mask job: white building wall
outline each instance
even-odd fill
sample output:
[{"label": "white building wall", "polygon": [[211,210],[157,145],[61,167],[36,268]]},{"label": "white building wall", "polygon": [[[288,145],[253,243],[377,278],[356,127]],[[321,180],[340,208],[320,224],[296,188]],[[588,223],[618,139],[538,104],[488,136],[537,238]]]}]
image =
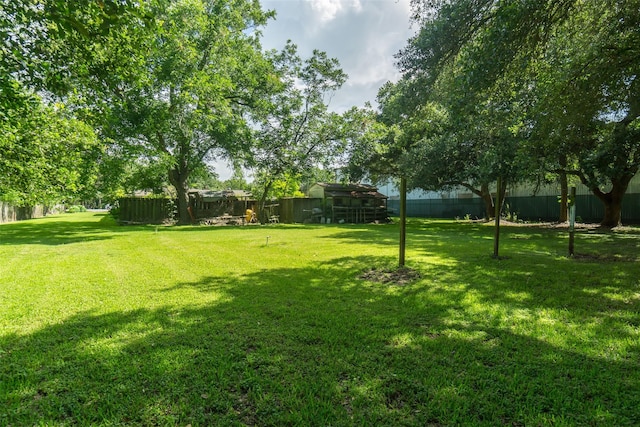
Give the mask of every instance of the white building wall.
[{"label": "white building wall", "polygon": [[[462,189],[449,192],[447,191],[439,192],[419,190],[414,190],[407,193],[407,199],[410,200],[436,199],[451,198],[457,198],[459,194],[466,193],[470,193],[467,189],[461,188]],[[378,191],[391,199],[399,199],[399,189],[396,183],[392,182],[388,182],[385,184],[378,185]]]},{"label": "white building wall", "polygon": [[[509,187],[509,195],[523,197],[536,195],[539,196],[556,196],[560,195],[560,187],[559,183],[554,183],[541,186],[537,189],[531,184],[522,184]],[[569,187],[576,186],[576,195],[592,195],[593,193],[584,185],[578,181],[568,183]],[[627,190],[627,194],[636,193],[640,193],[640,175],[636,175],[631,181]],[[610,186],[603,188],[601,189],[606,192],[610,190]]]},{"label": "white building wall", "polygon": [[[540,185],[537,190],[533,184],[526,184],[510,185],[507,190],[507,195],[513,197],[544,196],[559,196],[561,191],[559,183]],[[418,190],[411,191],[407,195],[407,200],[415,200],[453,198],[477,198],[478,196],[462,186],[451,191],[438,192]],[[379,191],[391,199],[399,199],[399,190],[394,182],[389,182],[378,186]],[[630,183],[626,193],[640,193],[640,174],[634,177]],[[576,185],[576,195],[591,195],[592,193],[589,189],[580,182],[570,183],[570,187]],[[490,187],[490,191],[495,192],[495,185]],[[609,187],[602,190],[608,191]]]}]

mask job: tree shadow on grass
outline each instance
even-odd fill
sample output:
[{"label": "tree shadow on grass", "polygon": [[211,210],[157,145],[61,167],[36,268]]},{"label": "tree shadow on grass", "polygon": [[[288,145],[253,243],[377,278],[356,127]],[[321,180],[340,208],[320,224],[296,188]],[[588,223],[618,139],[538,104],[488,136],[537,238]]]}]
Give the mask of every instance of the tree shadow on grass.
[{"label": "tree shadow on grass", "polygon": [[[494,226],[484,223],[477,223],[430,220],[410,220],[407,224],[407,242],[409,246],[419,247],[422,243],[437,242],[443,245],[451,245],[456,248],[471,242],[486,241],[486,248],[484,252],[490,254],[493,248]],[[637,256],[637,250],[640,246],[640,229],[623,229],[615,231],[600,232],[589,229],[576,230],[576,249],[582,247],[588,251],[598,250],[598,252],[623,252],[628,251]],[[562,246],[558,246],[559,254],[566,255],[569,235],[567,229],[524,225],[514,226],[502,225],[501,230],[501,243],[503,249],[511,250],[514,248],[531,246],[526,243],[544,240],[557,240],[562,242]],[[399,227],[395,225],[377,227],[361,225],[362,226],[343,227],[342,232],[327,237],[366,242],[398,245]]]},{"label": "tree shadow on grass", "polygon": [[[446,222],[421,222],[409,231],[407,249],[407,264],[420,270],[424,281],[429,282],[438,289],[448,291],[452,284],[470,293],[483,305],[506,304],[513,307],[541,310],[568,310],[569,314],[576,312],[583,316],[587,311],[608,325],[610,319],[629,317],[626,322],[635,327],[639,326],[640,296],[638,289],[640,273],[637,248],[640,243],[640,236],[626,233],[597,236],[580,236],[580,245],[586,253],[599,254],[587,261],[565,257],[566,234],[553,229],[518,227],[505,227],[502,234],[502,253],[508,255],[509,259],[497,260],[490,258],[492,229],[483,225]],[[393,231],[374,228],[364,231],[346,231],[330,236],[344,241],[385,247],[398,244],[390,235]]]},{"label": "tree shadow on grass", "polygon": [[[175,283],[158,294],[196,290],[223,295],[216,303],[185,305],[111,313],[81,312],[65,321],[25,335],[12,335],[0,337],[0,398],[4,409],[0,415],[1,425],[64,424],[195,425],[532,425],[554,423],[629,425],[637,423],[640,404],[640,345],[629,345],[626,356],[616,359],[585,354],[583,350],[565,347],[497,325],[492,319],[464,312],[469,291],[489,295],[492,291],[471,285],[440,287],[427,280],[402,288],[353,279],[355,273],[379,259],[365,256],[336,258],[332,263],[311,268],[281,268],[247,274],[209,275],[195,281]],[[606,297],[594,297],[592,314],[585,317],[584,322],[605,321]],[[536,309],[538,303],[524,298],[516,309]],[[633,337],[620,327],[614,338],[622,340]],[[507,279],[495,286],[509,287]]]},{"label": "tree shadow on grass", "polygon": [[120,227],[105,213],[97,213],[88,218],[86,213],[81,216],[87,220],[79,220],[70,215],[65,214],[54,217],[48,217],[8,223],[0,225],[0,245],[22,245],[26,244],[43,245],[58,245],[89,241],[104,240],[112,238],[114,234],[127,230]]}]

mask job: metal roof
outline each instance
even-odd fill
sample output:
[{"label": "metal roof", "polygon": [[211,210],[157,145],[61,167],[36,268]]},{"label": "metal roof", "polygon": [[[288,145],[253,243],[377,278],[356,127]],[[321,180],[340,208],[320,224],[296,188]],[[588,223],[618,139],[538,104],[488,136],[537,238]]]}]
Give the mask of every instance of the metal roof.
[{"label": "metal roof", "polygon": [[244,190],[200,190],[194,189],[189,191],[189,194],[196,195],[204,201],[206,202],[217,201],[227,199],[248,200],[253,198],[252,194]]},{"label": "metal roof", "polygon": [[377,187],[371,185],[355,183],[344,184],[338,183],[317,183],[317,185],[323,188],[325,197],[341,197],[365,199],[367,198],[382,199],[387,199],[388,197],[378,191]]},{"label": "metal roof", "polygon": [[343,197],[361,199],[371,198],[378,199],[388,199],[385,195],[376,191],[325,191],[325,195],[328,197]]},{"label": "metal roof", "polygon": [[327,191],[345,191],[352,192],[350,191],[363,192],[377,192],[377,187],[368,184],[352,183],[345,184],[341,183],[320,183],[315,184],[322,187]]}]

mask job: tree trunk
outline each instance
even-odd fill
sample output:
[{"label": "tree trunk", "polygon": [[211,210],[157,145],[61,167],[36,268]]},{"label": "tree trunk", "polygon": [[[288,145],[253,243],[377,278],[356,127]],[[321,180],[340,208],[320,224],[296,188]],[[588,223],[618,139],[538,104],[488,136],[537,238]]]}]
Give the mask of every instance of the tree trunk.
[{"label": "tree trunk", "polygon": [[500,191],[498,192],[497,190],[497,199],[494,203],[498,202],[499,203],[499,207],[498,212],[502,213],[503,208],[505,203],[507,187],[507,183],[505,179],[501,177],[500,181],[501,183],[499,187],[500,187]]},{"label": "tree trunk", "polygon": [[270,190],[273,185],[273,181],[268,181],[265,185],[264,189],[259,201],[258,206],[258,221],[262,224],[268,223],[269,221],[268,215],[265,208],[266,204],[267,197]]},{"label": "tree trunk", "polygon": [[486,220],[491,220],[494,216],[495,210],[495,206],[494,201],[489,190],[489,186],[488,183],[484,183],[481,185],[480,196],[484,203]]},{"label": "tree trunk", "polygon": [[192,216],[189,210],[189,206],[188,187],[187,183],[188,173],[181,171],[178,167],[174,167],[169,172],[169,182],[175,187],[177,196],[178,225],[184,225],[192,223]]},{"label": "tree trunk", "polygon": [[[596,187],[592,188],[593,193],[604,203],[604,217],[601,223],[602,227],[615,227],[621,225],[621,218],[622,202],[630,181],[634,177],[638,170],[637,161],[637,152],[634,156],[634,165],[628,165],[626,160],[629,153],[624,149],[626,140],[637,142],[636,136],[632,136],[630,125],[640,117],[640,100],[636,97],[629,97],[630,104],[626,116],[616,124],[613,137],[620,150],[619,154],[616,159],[616,165],[622,171],[616,178],[611,178],[612,188],[608,193],[604,193]],[[636,78],[631,84],[635,87],[640,84]]]},{"label": "tree trunk", "polygon": [[499,258],[499,248],[500,226],[500,222],[501,210],[502,204],[500,203],[502,194],[502,179],[498,176],[497,183],[496,194],[495,211],[494,215],[495,219],[494,236],[494,249],[493,258]]},{"label": "tree trunk", "polygon": [[612,228],[621,225],[621,219],[622,197],[609,197],[605,199],[601,199],[604,204],[604,216],[601,222],[601,226]]},{"label": "tree trunk", "polygon": [[405,267],[406,242],[406,205],[407,185],[406,178],[402,176],[401,180],[400,193],[400,228],[399,251],[399,267]]},{"label": "tree trunk", "polygon": [[559,218],[559,222],[568,222],[568,182],[567,175],[564,171],[559,174],[559,178],[561,189],[560,207]]},{"label": "tree trunk", "polygon": [[627,178],[626,178],[612,180],[612,189],[607,194],[596,188],[592,188],[592,192],[604,203],[604,216],[601,222],[601,226],[611,228],[621,225],[621,211],[623,198],[632,177]]},{"label": "tree trunk", "polygon": [[455,182],[455,184],[463,186],[474,194],[478,196],[484,201],[485,216],[488,221],[494,217],[494,213],[495,207],[493,198],[492,198],[488,183],[482,183],[480,189],[475,188],[474,186],[468,183],[462,182]]},{"label": "tree trunk", "polygon": [[614,188],[611,192],[604,194],[604,197],[597,196],[604,203],[604,215],[601,224],[604,227],[608,227],[612,228],[621,225],[621,218],[622,200],[624,192],[621,193]]}]

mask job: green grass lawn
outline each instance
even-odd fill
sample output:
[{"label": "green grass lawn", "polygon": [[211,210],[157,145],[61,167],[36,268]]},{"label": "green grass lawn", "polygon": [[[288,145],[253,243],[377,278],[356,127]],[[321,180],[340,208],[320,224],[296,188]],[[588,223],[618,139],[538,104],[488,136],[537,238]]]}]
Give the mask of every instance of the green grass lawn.
[{"label": "green grass lawn", "polygon": [[372,225],[201,227],[116,226],[106,215],[89,212],[0,225],[0,425],[251,425],[388,426],[503,425],[514,426],[563,425],[640,426],[640,229],[609,233],[582,230],[576,234],[576,259],[566,258],[568,237],[563,230],[526,227],[502,227],[501,260],[491,259],[493,227],[469,222],[410,220],[408,228],[407,265],[420,273],[421,278],[405,286],[365,281],[358,276],[372,267],[385,268],[396,264],[398,225]]}]

